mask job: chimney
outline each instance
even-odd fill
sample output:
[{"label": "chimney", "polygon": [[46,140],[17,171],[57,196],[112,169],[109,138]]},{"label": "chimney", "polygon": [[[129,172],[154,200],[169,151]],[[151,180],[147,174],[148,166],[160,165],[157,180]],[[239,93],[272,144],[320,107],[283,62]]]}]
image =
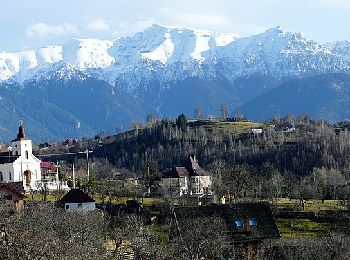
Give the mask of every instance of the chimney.
[{"label": "chimney", "polygon": [[246,216],[245,221],[244,230],[246,233],[250,233],[251,231],[251,227],[250,223],[249,218],[250,217]]}]

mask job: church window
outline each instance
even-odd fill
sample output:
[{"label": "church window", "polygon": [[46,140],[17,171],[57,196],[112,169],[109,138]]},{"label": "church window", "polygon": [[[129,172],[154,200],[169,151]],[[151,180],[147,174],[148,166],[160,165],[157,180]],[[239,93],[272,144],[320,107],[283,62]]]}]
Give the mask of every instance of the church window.
[{"label": "church window", "polygon": [[9,179],[11,182],[12,178],[11,171],[9,171]]},{"label": "church window", "polygon": [[0,174],[0,181],[3,181],[3,176],[1,171]]},{"label": "church window", "polygon": [[16,156],[18,156],[18,151],[15,152]]},{"label": "church window", "polygon": [[28,159],[29,157],[29,155],[28,151],[25,151],[25,158]]}]

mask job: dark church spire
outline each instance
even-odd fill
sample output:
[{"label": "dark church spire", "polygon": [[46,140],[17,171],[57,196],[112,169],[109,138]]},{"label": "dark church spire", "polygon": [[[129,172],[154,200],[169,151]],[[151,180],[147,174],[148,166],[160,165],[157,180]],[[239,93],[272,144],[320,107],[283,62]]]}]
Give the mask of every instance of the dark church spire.
[{"label": "dark church spire", "polygon": [[25,139],[25,134],[23,125],[21,124],[19,127],[17,137],[17,139]]},{"label": "dark church spire", "polygon": [[24,129],[22,120],[21,119],[19,123],[20,125],[18,129],[18,131],[17,138],[15,140],[11,140],[13,141],[26,140],[25,132]]}]

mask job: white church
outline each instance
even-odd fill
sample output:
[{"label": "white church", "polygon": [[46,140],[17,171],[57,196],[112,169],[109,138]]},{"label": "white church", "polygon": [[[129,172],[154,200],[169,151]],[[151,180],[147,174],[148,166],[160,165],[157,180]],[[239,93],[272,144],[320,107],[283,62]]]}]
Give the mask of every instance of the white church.
[{"label": "white church", "polygon": [[41,161],[32,154],[32,141],[25,136],[24,128],[21,124],[18,131],[17,138],[11,141],[12,151],[10,150],[7,152],[1,153],[0,158],[0,183],[22,182],[24,187],[25,191],[36,190],[40,189],[41,183],[41,170],[40,165]]}]

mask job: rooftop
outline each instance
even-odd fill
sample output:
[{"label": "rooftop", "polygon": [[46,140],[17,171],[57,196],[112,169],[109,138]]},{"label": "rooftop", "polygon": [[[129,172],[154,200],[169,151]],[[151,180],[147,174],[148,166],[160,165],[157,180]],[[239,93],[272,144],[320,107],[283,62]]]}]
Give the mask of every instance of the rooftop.
[{"label": "rooftop", "polygon": [[87,194],[81,190],[79,189],[71,189],[68,193],[63,196],[59,202],[60,203],[79,203],[90,202],[94,202],[96,201]]},{"label": "rooftop", "polygon": [[[181,231],[181,225],[189,219],[194,219],[202,217],[217,217],[223,219],[226,224],[226,229],[231,235],[234,242],[254,241],[259,240],[280,238],[280,235],[269,205],[266,203],[237,203],[239,204],[225,205],[214,205],[195,207],[175,207],[174,212],[178,221]],[[249,225],[248,232],[246,225]],[[247,220],[249,220],[249,224],[247,224]]]}]

